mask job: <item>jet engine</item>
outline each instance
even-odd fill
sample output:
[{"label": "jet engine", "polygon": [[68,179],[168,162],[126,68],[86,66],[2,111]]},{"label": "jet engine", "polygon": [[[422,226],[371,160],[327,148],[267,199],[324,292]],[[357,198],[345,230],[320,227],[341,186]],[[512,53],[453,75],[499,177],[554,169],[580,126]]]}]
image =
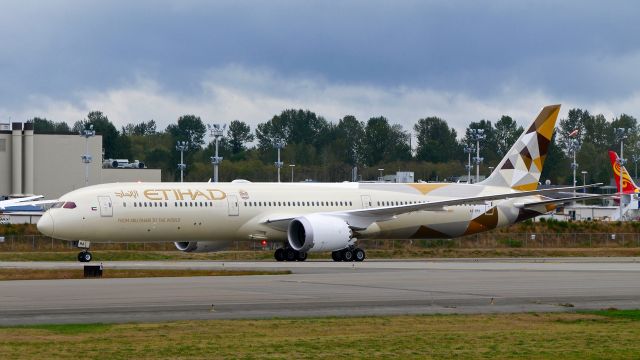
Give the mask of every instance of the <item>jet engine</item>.
[{"label": "jet engine", "polygon": [[332,251],[344,249],[353,243],[353,234],[347,223],[343,220],[339,218],[331,216],[316,214],[312,214],[296,218],[289,223],[288,230],[288,241],[290,245],[294,250],[302,252],[311,252]]},{"label": "jet engine", "polygon": [[194,242],[173,242],[178,250],[185,252],[203,253],[204,252],[214,252],[223,250],[228,247],[231,243],[231,241],[202,241]]}]

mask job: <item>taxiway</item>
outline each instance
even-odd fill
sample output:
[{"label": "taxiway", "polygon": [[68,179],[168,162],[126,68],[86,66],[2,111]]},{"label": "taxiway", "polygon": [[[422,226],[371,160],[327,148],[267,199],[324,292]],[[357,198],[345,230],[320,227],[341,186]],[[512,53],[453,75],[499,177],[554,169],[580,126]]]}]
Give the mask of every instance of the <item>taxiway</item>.
[{"label": "taxiway", "polygon": [[[640,261],[635,258],[591,258],[587,259],[455,259],[419,261],[366,261],[362,263],[337,263],[325,261],[311,261],[302,263],[193,261],[173,262],[104,262],[105,272],[112,268],[269,269],[290,269],[294,274],[251,276],[112,279],[0,281],[0,324],[129,322],[201,319],[264,318],[270,317],[390,315],[394,314],[565,311],[580,309],[619,308],[640,308]],[[0,262],[0,268],[81,268],[83,264],[68,262]]]}]

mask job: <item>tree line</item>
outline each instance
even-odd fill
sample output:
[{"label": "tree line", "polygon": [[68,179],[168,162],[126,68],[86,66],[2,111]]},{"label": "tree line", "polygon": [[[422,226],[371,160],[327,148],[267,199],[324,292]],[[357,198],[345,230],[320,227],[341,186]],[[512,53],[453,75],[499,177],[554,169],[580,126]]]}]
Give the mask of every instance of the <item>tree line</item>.
[{"label": "tree line", "polygon": [[[411,128],[416,140],[414,145],[410,131],[382,116],[363,121],[350,114],[333,123],[309,110],[288,109],[257,125],[254,131],[246,122],[234,120],[229,123],[219,146],[220,156],[224,157],[220,172],[220,181],[226,181],[241,178],[253,181],[275,181],[276,142],[284,142],[281,158],[285,163],[282,174],[283,179],[290,180],[288,164],[295,164],[295,181],[310,179],[317,181],[350,181],[353,166],[358,168],[362,180],[373,180],[378,176],[380,167],[390,174],[398,170],[414,171],[417,179],[427,181],[450,180],[466,173],[467,155],[464,147],[476,147],[471,130],[482,129],[486,138],[480,142],[480,155],[484,158],[480,173],[487,175],[490,167],[495,167],[523,131],[512,117],[504,115],[494,122],[484,119],[470,123],[461,137],[444,119],[437,117],[420,118]],[[101,111],[92,111],[84,119],[76,121],[71,127],[65,122],[56,122],[38,117],[31,119],[36,133],[77,133],[91,124],[103,138],[104,157],[144,161],[149,167],[162,169],[163,181],[173,181],[180,177],[176,166],[181,156],[175,146],[178,141],[187,141],[185,180],[190,181],[205,181],[211,178],[212,168],[210,160],[214,153],[214,142],[207,135],[207,128],[201,118],[195,115],[183,115],[163,130],[158,129],[154,120],[128,124],[119,129]],[[640,160],[640,138],[637,120],[629,115],[623,114],[608,121],[602,114],[595,115],[584,109],[571,109],[566,119],[560,119],[544,167],[542,178],[558,184],[570,184],[572,180],[571,164],[573,155],[572,144],[577,144],[576,153],[578,172],[587,171],[586,182],[608,182],[612,175],[606,150],[619,148],[619,141],[614,134],[614,128],[629,128],[625,144],[625,157],[632,161],[626,167],[635,174],[635,161]]]}]

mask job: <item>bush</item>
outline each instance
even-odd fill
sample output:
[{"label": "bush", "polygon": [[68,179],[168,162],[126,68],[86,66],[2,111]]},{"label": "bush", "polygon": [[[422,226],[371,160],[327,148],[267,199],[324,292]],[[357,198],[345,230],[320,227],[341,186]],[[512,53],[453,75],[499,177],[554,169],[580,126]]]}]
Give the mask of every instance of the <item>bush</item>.
[{"label": "bush", "polygon": [[506,239],[499,239],[498,242],[499,244],[504,245],[511,248],[520,248],[523,246],[522,241],[514,239],[508,238]]}]

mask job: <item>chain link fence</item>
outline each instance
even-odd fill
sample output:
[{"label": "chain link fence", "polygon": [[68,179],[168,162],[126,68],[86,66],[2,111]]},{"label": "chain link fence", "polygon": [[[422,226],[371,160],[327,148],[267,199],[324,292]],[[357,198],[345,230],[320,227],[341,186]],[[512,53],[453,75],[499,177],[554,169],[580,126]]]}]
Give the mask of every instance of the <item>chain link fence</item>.
[{"label": "chain link fence", "polygon": [[[358,245],[366,249],[377,250],[393,250],[405,248],[428,249],[446,248],[469,249],[530,248],[640,248],[640,233],[558,233],[554,234],[544,233],[500,233],[496,234],[484,233],[451,239],[415,240],[386,240],[380,239],[360,240]],[[77,250],[74,243],[55,239],[40,235],[5,235],[4,240],[0,240],[0,251],[4,252],[17,251],[73,251]],[[147,251],[178,251],[172,243],[92,243],[91,250],[124,250]],[[231,251],[264,250],[273,250],[282,245],[278,242],[268,242],[264,245],[259,241],[235,241],[226,249]]]}]

